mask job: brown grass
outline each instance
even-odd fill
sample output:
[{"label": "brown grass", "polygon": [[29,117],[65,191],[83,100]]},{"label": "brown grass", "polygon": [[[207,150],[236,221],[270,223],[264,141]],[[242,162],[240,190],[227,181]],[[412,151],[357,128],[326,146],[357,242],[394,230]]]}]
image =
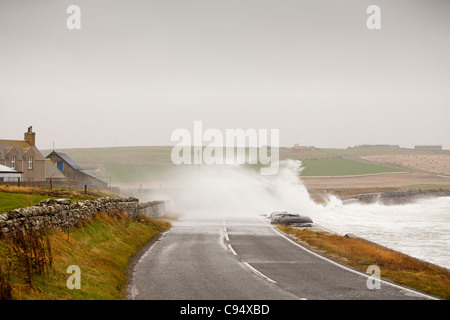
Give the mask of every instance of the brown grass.
[{"label": "brown grass", "polygon": [[386,154],[384,155],[371,155],[363,156],[360,158],[373,162],[393,165],[411,169],[424,171],[436,173],[446,175],[450,175],[450,155],[446,154]]},{"label": "brown grass", "polygon": [[399,252],[359,239],[355,239],[324,232],[315,232],[306,229],[302,230],[284,226],[278,226],[279,229],[286,233],[294,235],[298,239],[306,243],[313,251],[319,251],[328,257],[351,266],[364,272],[366,272],[368,265],[376,265],[380,267],[382,276],[388,278],[397,283],[408,286],[439,297],[450,299],[450,274],[449,270],[414,258]]}]

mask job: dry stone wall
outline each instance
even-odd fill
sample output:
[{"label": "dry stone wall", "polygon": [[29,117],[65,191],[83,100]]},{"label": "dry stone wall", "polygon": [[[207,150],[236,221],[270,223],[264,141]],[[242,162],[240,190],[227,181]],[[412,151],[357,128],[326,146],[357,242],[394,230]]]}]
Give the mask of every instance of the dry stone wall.
[{"label": "dry stone wall", "polygon": [[0,236],[4,236],[12,233],[17,230],[32,231],[39,231],[49,227],[53,227],[59,229],[67,229],[73,226],[80,221],[93,217],[96,213],[101,212],[110,213],[120,211],[134,217],[142,214],[154,218],[162,216],[165,212],[165,201],[154,201],[140,204],[138,199],[133,197],[125,198],[110,198],[106,197],[93,200],[80,201],[72,203],[70,199],[47,199],[38,204],[31,207],[22,208],[10,211],[0,214]]}]

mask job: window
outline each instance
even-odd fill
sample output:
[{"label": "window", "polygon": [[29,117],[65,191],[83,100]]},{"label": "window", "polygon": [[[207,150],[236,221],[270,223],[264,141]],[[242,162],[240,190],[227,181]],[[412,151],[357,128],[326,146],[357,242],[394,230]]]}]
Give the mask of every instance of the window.
[{"label": "window", "polygon": [[28,158],[28,169],[33,169],[33,158],[34,157],[30,156]]},{"label": "window", "polygon": [[11,158],[11,168],[15,169],[16,167],[16,158],[17,157],[13,156]]}]

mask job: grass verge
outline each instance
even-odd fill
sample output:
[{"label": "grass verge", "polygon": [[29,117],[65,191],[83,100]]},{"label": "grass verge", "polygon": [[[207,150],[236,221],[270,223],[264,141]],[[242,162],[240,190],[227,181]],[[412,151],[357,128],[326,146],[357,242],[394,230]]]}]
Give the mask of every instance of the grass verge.
[{"label": "grass verge", "polygon": [[5,185],[0,185],[0,213],[15,209],[34,205],[40,202],[41,200],[51,198],[68,198],[73,201],[92,200],[102,197],[114,197],[117,195],[110,194],[103,192],[91,190],[86,194],[82,191],[78,190],[54,189],[41,188],[37,187],[21,187]]},{"label": "grass verge", "polygon": [[361,239],[356,239],[324,232],[313,231],[306,229],[300,229],[280,225],[276,226],[282,231],[293,236],[309,248],[331,259],[350,266],[365,273],[369,265],[376,265],[380,268],[382,277],[387,278],[399,284],[407,286],[435,296],[441,297],[445,299],[450,299],[450,275],[449,270],[414,258],[396,251],[365,241]]},{"label": "grass verge", "polygon": [[33,194],[18,194],[14,193],[0,192],[0,213],[1,213],[19,208],[32,206],[40,202],[41,200],[49,198],[48,196],[45,196]]},{"label": "grass verge", "polygon": [[[135,220],[123,213],[112,214],[99,213],[96,217],[86,221],[67,231],[48,229],[40,237],[44,237],[46,241],[40,240],[49,248],[51,265],[47,267],[46,272],[41,272],[28,262],[25,268],[22,262],[33,259],[22,259],[16,252],[21,250],[13,250],[15,244],[8,240],[4,239],[0,241],[0,291],[10,291],[3,298],[23,300],[110,300],[125,299],[128,276],[128,264],[133,255],[152,238],[169,227],[170,223],[166,221],[140,216]],[[80,270],[81,288],[69,290],[66,284],[72,273],[67,273],[68,267],[73,265],[78,266]],[[28,271],[34,272],[31,279]]]}]

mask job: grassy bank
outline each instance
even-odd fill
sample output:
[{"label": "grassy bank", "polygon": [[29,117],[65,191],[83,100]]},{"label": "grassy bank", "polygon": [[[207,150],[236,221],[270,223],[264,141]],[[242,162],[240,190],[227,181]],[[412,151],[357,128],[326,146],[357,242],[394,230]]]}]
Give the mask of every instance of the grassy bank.
[{"label": "grassy bank", "polygon": [[86,194],[80,190],[52,189],[33,187],[21,187],[4,185],[0,185],[0,213],[18,208],[31,206],[40,202],[41,200],[51,198],[67,198],[73,200],[71,201],[91,200],[106,196],[113,197],[117,195],[111,194],[94,190],[90,190]]},{"label": "grassy bank", "polygon": [[40,202],[40,201],[50,197],[41,195],[31,194],[20,194],[12,193],[0,192],[0,213],[1,213],[19,208],[32,206]]},{"label": "grassy bank", "polygon": [[395,282],[424,292],[433,295],[447,299],[450,299],[450,274],[448,270],[416,259],[409,256],[365,241],[360,239],[355,239],[324,232],[317,232],[306,229],[304,230],[283,226],[278,226],[281,231],[294,236],[304,244],[314,251],[318,252],[330,258],[365,272],[369,265],[376,265],[380,267],[382,277],[390,279]]},{"label": "grassy bank", "polygon": [[[125,298],[126,290],[128,264],[132,256],[147,242],[170,226],[168,222],[141,216],[134,220],[124,213],[109,215],[100,212],[95,218],[82,223],[68,231],[61,231],[50,229],[42,234],[38,234],[21,241],[0,240],[0,295],[3,294],[3,299],[44,299],[48,300],[65,299],[81,299],[112,300]],[[66,283],[71,274],[67,272],[67,268],[73,265],[80,267],[81,289],[68,289]]]}]

